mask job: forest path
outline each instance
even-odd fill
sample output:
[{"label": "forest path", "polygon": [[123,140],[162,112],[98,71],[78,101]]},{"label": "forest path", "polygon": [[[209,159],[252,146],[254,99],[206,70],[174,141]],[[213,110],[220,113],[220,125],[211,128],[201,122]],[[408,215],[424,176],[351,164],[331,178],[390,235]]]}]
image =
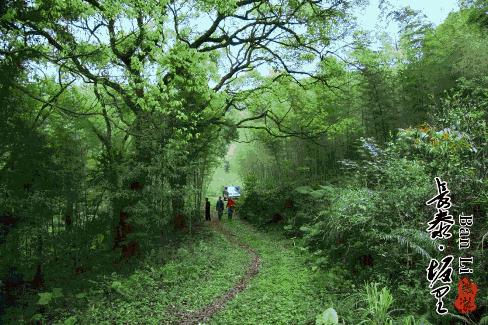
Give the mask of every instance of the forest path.
[{"label": "forest path", "polygon": [[97,281],[91,281],[94,286],[83,291],[84,296],[76,299],[70,309],[57,313],[56,318],[61,322],[74,317],[82,324],[222,324],[228,325],[261,324],[312,324],[318,312],[323,311],[326,293],[318,283],[316,274],[307,263],[308,254],[296,247],[292,239],[286,239],[280,231],[262,230],[238,219],[230,220],[225,219],[221,221],[203,222],[196,233],[181,238],[176,250],[172,244],[152,250],[143,260],[137,262],[135,270],[107,275]]},{"label": "forest path", "polygon": [[245,266],[246,270],[236,284],[203,308],[187,314],[180,318],[180,324],[273,324],[302,324],[314,320],[321,307],[319,301],[321,301],[320,288],[316,284],[316,276],[307,265],[305,256],[289,239],[285,239],[278,233],[262,231],[238,219],[230,221],[226,220],[222,222],[212,221],[211,228],[224,235],[227,240],[247,252],[251,258],[250,262]]},{"label": "forest path", "polygon": [[224,308],[227,302],[235,298],[237,294],[245,289],[248,285],[251,279],[258,274],[261,262],[259,254],[251,247],[238,239],[236,235],[231,232],[218,221],[213,219],[210,224],[213,229],[223,234],[229,242],[240,247],[248,253],[251,257],[250,263],[248,265],[245,274],[239,279],[235,285],[220,296],[215,298],[212,302],[201,309],[193,312],[181,314],[179,315],[180,319],[179,324],[189,325],[192,324],[198,324],[206,321],[215,314]]}]

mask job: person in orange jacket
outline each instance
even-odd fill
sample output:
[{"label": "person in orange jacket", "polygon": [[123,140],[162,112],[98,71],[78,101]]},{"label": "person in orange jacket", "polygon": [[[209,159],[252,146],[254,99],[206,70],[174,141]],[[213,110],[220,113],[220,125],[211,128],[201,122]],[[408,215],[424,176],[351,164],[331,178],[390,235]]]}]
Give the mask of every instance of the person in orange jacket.
[{"label": "person in orange jacket", "polygon": [[229,197],[227,201],[227,206],[228,219],[230,220],[232,219],[233,211],[235,203],[235,201],[231,198]]}]

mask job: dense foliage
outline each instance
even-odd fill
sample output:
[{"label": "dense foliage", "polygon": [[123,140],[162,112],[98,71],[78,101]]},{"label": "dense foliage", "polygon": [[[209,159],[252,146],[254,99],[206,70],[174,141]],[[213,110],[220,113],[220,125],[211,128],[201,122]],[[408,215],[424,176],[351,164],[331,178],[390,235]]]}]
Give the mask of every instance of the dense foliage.
[{"label": "dense foliage", "polygon": [[[486,248],[488,202],[486,176],[487,155],[488,89],[484,64],[486,32],[468,20],[475,10],[470,8],[451,14],[437,29],[422,24],[413,11],[403,12],[402,21],[405,25],[399,48],[395,49],[386,42],[378,52],[358,45],[353,54],[360,70],[342,71],[343,88],[337,90],[311,85],[303,90],[302,98],[312,92],[323,95],[314,97],[310,107],[317,106],[321,114],[330,102],[337,102],[337,107],[347,106],[348,110],[326,113],[322,119],[329,131],[312,142],[293,138],[278,139],[263,132],[254,136],[261,142],[242,161],[241,173],[246,180],[246,198],[241,204],[241,216],[260,226],[279,222],[290,236],[303,238],[305,248],[312,253],[314,263],[323,273],[337,267],[339,279],[360,288],[364,282],[377,283],[389,288],[395,300],[391,308],[403,308],[399,314],[419,316],[424,314],[434,325],[446,320],[435,315],[425,276],[425,269],[430,258],[444,256],[425,230],[427,222],[432,218],[432,209],[424,204],[435,194],[434,176],[440,177],[448,182],[454,204],[452,215],[472,214],[477,225],[471,232],[471,253],[476,261],[473,276],[480,289],[478,311],[464,319],[452,314],[451,319],[463,322],[478,322],[487,309]],[[365,315],[351,310],[347,297],[332,302],[345,323],[355,323]],[[290,93],[280,99],[297,110],[302,110],[302,105],[293,101],[296,95]],[[456,253],[457,239],[452,239],[448,253]],[[454,301],[456,293],[451,291],[449,300]],[[321,101],[325,94],[330,94],[331,99]],[[411,44],[416,36],[417,49]],[[454,229],[454,238],[458,236],[458,228]]]}]

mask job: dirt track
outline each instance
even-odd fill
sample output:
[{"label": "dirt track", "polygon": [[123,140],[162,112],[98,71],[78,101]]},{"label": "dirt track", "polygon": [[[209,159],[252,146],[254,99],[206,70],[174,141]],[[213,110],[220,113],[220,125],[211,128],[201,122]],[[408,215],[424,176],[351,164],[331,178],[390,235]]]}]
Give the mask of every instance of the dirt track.
[{"label": "dirt track", "polygon": [[237,294],[245,289],[248,285],[251,279],[258,274],[261,262],[259,254],[252,248],[237,239],[236,236],[222,226],[218,221],[212,219],[211,225],[215,230],[220,232],[226,237],[228,241],[236,245],[247,251],[251,255],[251,260],[247,267],[246,273],[235,283],[235,285],[220,296],[216,298],[210,303],[201,309],[190,313],[179,313],[179,324],[189,325],[202,323],[206,321],[213,315],[225,307],[226,303],[234,298]]}]

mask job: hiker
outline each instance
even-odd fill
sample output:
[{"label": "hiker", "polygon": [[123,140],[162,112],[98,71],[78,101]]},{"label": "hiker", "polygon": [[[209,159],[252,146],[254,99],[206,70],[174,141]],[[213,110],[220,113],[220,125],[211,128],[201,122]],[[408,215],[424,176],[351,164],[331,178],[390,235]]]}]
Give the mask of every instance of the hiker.
[{"label": "hiker", "polygon": [[210,213],[210,203],[208,199],[209,198],[204,199],[206,200],[205,205],[205,218],[208,222],[209,221],[211,220]]},{"label": "hiker", "polygon": [[235,201],[231,198],[229,197],[227,202],[227,206],[228,218],[230,221],[232,218],[233,212],[233,208],[235,204]]},{"label": "hiker", "polygon": [[224,207],[224,203],[221,198],[220,195],[216,204],[216,208],[218,215],[219,222],[221,220],[223,213]]}]

